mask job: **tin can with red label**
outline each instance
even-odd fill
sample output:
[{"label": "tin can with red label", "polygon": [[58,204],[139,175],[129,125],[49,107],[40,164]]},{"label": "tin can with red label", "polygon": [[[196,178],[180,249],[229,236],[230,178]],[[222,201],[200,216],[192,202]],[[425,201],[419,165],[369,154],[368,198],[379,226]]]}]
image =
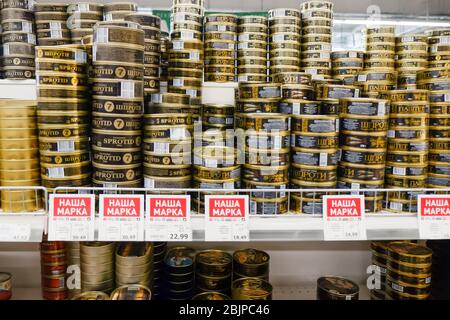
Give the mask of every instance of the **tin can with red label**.
[{"label": "tin can with red label", "polygon": [[10,300],[10,299],[12,295],[12,276],[10,273],[4,272],[0,272],[0,301],[6,300]]}]

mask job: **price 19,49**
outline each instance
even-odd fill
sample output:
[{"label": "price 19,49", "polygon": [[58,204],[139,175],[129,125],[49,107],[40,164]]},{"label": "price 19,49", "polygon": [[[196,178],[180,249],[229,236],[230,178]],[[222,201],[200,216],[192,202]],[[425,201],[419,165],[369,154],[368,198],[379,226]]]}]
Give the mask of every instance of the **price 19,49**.
[{"label": "price 19,49", "polygon": [[170,240],[188,240],[189,238],[189,234],[185,233],[179,233],[181,234],[175,233],[170,233],[169,236]]}]

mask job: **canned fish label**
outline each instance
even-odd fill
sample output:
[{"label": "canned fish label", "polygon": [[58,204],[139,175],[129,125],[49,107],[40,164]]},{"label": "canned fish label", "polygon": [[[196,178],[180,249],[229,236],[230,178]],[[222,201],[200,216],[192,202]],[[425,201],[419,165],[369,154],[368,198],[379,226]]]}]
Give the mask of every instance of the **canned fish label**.
[{"label": "canned fish label", "polygon": [[113,131],[109,131],[95,130],[95,128],[92,132],[92,142],[93,146],[101,147],[106,148],[124,148],[131,149],[140,147],[142,142],[141,133],[142,132],[138,131],[133,134],[127,134]]},{"label": "canned fish label", "polygon": [[62,60],[73,60],[79,63],[87,63],[87,54],[83,49],[67,48],[68,49],[62,48],[42,47],[38,47],[36,54],[37,58],[53,59]]},{"label": "canned fish label", "polygon": [[143,83],[138,81],[126,80],[111,82],[102,82],[96,79],[93,85],[93,96],[110,97],[133,98],[143,97]]},{"label": "canned fish label", "polygon": [[342,130],[355,131],[380,132],[386,132],[388,128],[388,119],[359,119],[345,118],[341,118],[341,126]]},{"label": "canned fish label", "polygon": [[99,164],[108,165],[123,165],[140,164],[142,161],[142,154],[139,149],[121,150],[108,149],[98,148],[94,146],[93,149],[93,161]]},{"label": "canned fish label", "polygon": [[384,100],[377,100],[355,99],[356,100],[348,99],[341,99],[340,113],[347,114],[357,115],[372,116],[383,116],[388,114],[389,110],[388,101]]},{"label": "canned fish label", "polygon": [[291,120],[291,130],[297,132],[318,133],[322,133],[339,132],[339,124],[338,119],[334,117],[320,116],[294,116]]},{"label": "canned fish label", "polygon": [[272,134],[263,135],[247,133],[246,140],[246,146],[250,148],[261,149],[282,149],[290,147],[290,135],[287,133],[281,133],[277,135],[270,135]]},{"label": "canned fish label", "polygon": [[305,165],[325,167],[337,165],[338,159],[336,150],[332,150],[332,152],[321,152],[321,150],[295,148],[292,154],[292,159],[293,163]]},{"label": "canned fish label", "polygon": [[319,109],[321,106],[319,102],[281,102],[280,105],[280,112],[284,114],[302,115],[303,114],[315,115],[319,113]]},{"label": "canned fish label", "polygon": [[90,156],[88,152],[82,153],[59,154],[53,155],[42,152],[40,154],[40,159],[41,163],[59,165],[80,163],[88,161],[90,161]]},{"label": "canned fish label", "polygon": [[368,133],[364,135],[356,135],[351,132],[346,132],[344,131],[339,134],[340,140],[340,145],[347,146],[351,147],[369,149],[367,148],[374,149],[382,149],[386,148],[387,142],[387,138],[386,134],[382,135],[372,135]]},{"label": "canned fish label", "polygon": [[114,79],[137,80],[142,80],[144,73],[144,68],[141,66],[125,66],[119,65],[115,66],[110,64],[96,64],[94,68],[94,74],[95,78],[104,79]]},{"label": "canned fish label", "polygon": [[126,117],[120,117],[120,115],[114,116],[115,115],[102,116],[98,113],[93,113],[92,124],[93,129],[108,130],[115,130],[132,131],[136,131],[141,129],[142,125],[142,121],[141,117],[130,118]]},{"label": "canned fish label", "polygon": [[291,139],[292,147],[306,148],[319,149],[329,149],[338,147],[338,136],[315,136],[311,135],[311,136],[300,133],[293,132]]},{"label": "canned fish label", "polygon": [[122,182],[138,180],[142,177],[142,168],[139,164],[137,168],[127,168],[123,169],[119,167],[111,168],[103,168],[99,167],[93,162],[94,169],[93,178],[98,181],[109,182]]},{"label": "canned fish label", "polygon": [[377,151],[377,149],[373,149],[369,151],[368,150],[345,147],[341,147],[340,160],[341,161],[358,164],[365,164],[369,165],[384,164],[386,160],[386,154],[384,150]]},{"label": "canned fish label", "polygon": [[423,152],[428,150],[429,149],[428,142],[427,140],[406,140],[390,139],[388,143],[388,151],[393,151],[414,152]]},{"label": "canned fish label", "polygon": [[143,105],[142,101],[109,100],[107,99],[92,99],[92,112],[100,112],[120,114],[134,114],[139,115],[143,113]]}]

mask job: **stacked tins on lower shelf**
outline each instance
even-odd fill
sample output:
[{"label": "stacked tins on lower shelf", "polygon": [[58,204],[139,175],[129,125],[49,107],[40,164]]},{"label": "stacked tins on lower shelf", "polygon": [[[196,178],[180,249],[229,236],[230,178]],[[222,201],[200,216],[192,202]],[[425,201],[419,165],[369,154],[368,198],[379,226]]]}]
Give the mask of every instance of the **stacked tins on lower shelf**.
[{"label": "stacked tins on lower shelf", "polygon": [[[38,149],[39,145],[37,133],[36,112],[36,102],[23,100],[4,100],[0,102],[0,186],[5,187],[40,186],[40,177],[39,154]],[[5,212],[32,212],[43,208],[43,195],[39,192],[35,190],[16,190],[1,190],[1,209]]]}]

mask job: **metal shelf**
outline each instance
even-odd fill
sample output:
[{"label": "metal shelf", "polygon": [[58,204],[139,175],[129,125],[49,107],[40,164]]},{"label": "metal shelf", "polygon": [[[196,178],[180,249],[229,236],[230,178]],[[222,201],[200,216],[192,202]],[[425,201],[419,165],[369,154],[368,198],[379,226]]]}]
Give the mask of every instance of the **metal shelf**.
[{"label": "metal shelf", "polygon": [[41,242],[42,238],[47,226],[47,214],[45,210],[35,212],[17,213],[2,213],[0,210],[0,230],[9,230],[10,234],[7,239],[3,238],[5,236],[0,234],[0,242]]}]

